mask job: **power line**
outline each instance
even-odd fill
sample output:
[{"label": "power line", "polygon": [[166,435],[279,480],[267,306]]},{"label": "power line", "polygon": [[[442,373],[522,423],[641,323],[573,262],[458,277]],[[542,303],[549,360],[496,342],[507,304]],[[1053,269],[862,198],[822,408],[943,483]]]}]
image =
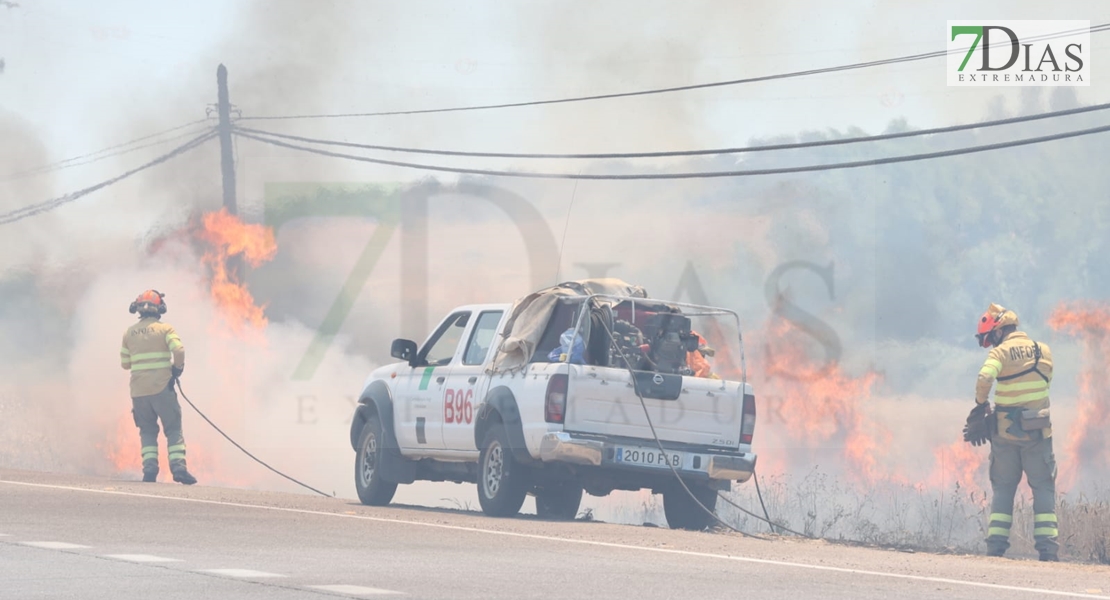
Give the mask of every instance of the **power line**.
[{"label": "power line", "polygon": [[240,127],[235,127],[237,131],[315,144],[394,152],[449,156],[514,158],[527,159],[610,159],[695,156],[743,153],[833,146],[921,136],[998,126],[1067,116],[1110,109],[1110,102],[1091,106],[983,122],[904,132],[798,143],[677,151],[606,153],[531,153],[485,152],[427,149],[366,144],[313,138]]},{"label": "power line", "polygon": [[[123,149],[78,162],[68,162],[75,159],[66,159],[69,164],[56,163],[55,165],[40,167],[12,174],[0,181],[5,182],[21,179],[37,175],[41,175],[66,169],[73,167],[82,166],[141,150],[175,141],[188,136],[195,135],[201,130],[194,130],[184,132],[165,139],[155,141],[144,144]],[[203,131],[213,131],[215,127],[209,127]]]},{"label": "power line", "polygon": [[909,162],[996,150],[1088,135],[1110,131],[1110,125],[1018,140],[928,153],[923,153],[847,162],[779,168],[725,171],[672,173],[607,174],[555,173],[535,173],[463,168],[394,161],[340,153],[300,146],[239,131],[237,135],[269,144],[319,155],[377,164],[423,170],[475,175],[543,179],[633,180],[656,180],[735,177],[812,172]]},{"label": "power line", "polygon": [[[962,48],[954,51],[938,51],[844,65],[724,81],[636,91],[523,102],[463,106],[432,109],[326,114],[313,114],[242,117],[238,120],[282,120],[391,116],[471,111],[557,104],[652,95],[786,79],[930,59],[967,51]],[[1025,41],[1037,41],[1057,38],[1084,32],[1097,33],[1110,30],[1110,23],[1104,23],[1085,29],[1078,29],[1032,37]],[[1008,42],[991,45],[1008,45]]]},{"label": "power line", "polygon": [[0,215],[0,225],[11,223],[51,210],[123,180],[137,173],[162,163],[199,146],[217,135],[214,131],[210,131],[189,141],[173,150],[146,163],[113,178],[61,197],[25,207]]},{"label": "power line", "polygon": [[[147,135],[93,152],[81,155],[7,175],[2,181],[7,181],[20,178],[24,176],[67,167],[64,165],[75,166],[68,164],[130,146],[154,138],[199,124],[204,123],[208,119],[199,119],[169,129]],[[180,135],[169,139],[142,146],[147,147],[174,140],[184,136]],[[94,162],[108,157],[101,157],[87,162]],[[110,156],[126,153],[132,150],[127,150]]]}]

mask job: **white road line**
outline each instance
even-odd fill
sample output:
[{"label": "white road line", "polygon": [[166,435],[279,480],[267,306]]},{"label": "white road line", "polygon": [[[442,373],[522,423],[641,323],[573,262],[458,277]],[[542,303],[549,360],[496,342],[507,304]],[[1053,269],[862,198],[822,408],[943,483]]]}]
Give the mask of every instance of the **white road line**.
[{"label": "white road line", "polygon": [[39,542],[21,542],[21,544],[44,549],[62,550],[69,549],[81,549],[90,548],[90,546],[67,543],[63,542],[45,541]]},{"label": "white road line", "polygon": [[307,588],[344,594],[361,595],[377,595],[400,594],[403,592],[352,585],[317,585],[315,586],[306,586]]},{"label": "white road line", "polygon": [[0,480],[0,484],[4,484],[90,493],[94,493],[175,501],[313,515],[433,528],[573,544],[641,551],[786,567],[934,583],[940,583],[1037,594],[1103,600],[1110,600],[1110,596],[1048,589],[1014,586],[936,577],[884,572],[729,555],[642,546],[494,530],[480,528],[348,514],[191,498],[174,497],[119,491],[112,491],[69,486]]},{"label": "white road line", "polygon": [[108,558],[116,559],[134,562],[145,563],[172,562],[182,562],[181,559],[168,558],[143,554],[114,554],[112,555],[104,555]]},{"label": "white road line", "polygon": [[249,578],[263,578],[286,577],[285,575],[270,573],[259,571],[244,569],[209,569],[198,571],[201,572],[232,577]]}]

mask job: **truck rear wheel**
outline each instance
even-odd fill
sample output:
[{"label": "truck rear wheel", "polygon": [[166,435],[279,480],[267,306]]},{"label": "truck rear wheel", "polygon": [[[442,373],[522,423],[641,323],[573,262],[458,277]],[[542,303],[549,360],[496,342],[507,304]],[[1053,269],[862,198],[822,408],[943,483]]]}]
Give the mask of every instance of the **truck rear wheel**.
[{"label": "truck rear wheel", "polygon": [[478,489],[479,502],[484,512],[488,515],[498,517],[506,517],[516,515],[522,506],[528,491],[528,474],[525,467],[515,461],[505,428],[502,423],[495,423],[489,428],[482,445],[479,458]]},{"label": "truck rear wheel", "polygon": [[[713,525],[717,522],[715,517],[703,509],[682,486],[676,483],[663,492],[664,513],[670,529],[703,530]],[[715,511],[718,496],[716,490],[705,486],[687,483],[687,487],[704,507],[710,511]]]},{"label": "truck rear wheel", "polygon": [[537,516],[544,519],[565,520],[573,520],[577,515],[583,495],[583,487],[573,483],[563,483],[554,486],[538,488],[534,492],[535,496]]},{"label": "truck rear wheel", "polygon": [[363,504],[375,506],[384,506],[390,503],[396,491],[397,484],[382,480],[378,466],[381,462],[383,436],[381,423],[379,417],[375,414],[368,417],[361,433],[355,464],[355,481],[357,494]]}]

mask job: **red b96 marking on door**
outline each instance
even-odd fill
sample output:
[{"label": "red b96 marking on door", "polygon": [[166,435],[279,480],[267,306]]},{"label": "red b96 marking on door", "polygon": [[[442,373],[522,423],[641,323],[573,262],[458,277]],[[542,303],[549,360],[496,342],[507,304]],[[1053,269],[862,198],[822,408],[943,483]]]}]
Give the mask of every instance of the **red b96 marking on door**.
[{"label": "red b96 marking on door", "polygon": [[473,390],[457,390],[449,389],[445,391],[444,404],[444,422],[448,424],[457,423],[463,423],[470,424],[473,420]]}]

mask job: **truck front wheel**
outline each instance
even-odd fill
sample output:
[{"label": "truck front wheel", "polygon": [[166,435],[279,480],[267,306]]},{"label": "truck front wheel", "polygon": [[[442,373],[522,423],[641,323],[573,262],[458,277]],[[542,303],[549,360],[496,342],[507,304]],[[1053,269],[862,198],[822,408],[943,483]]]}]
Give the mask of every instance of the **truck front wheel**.
[{"label": "truck front wheel", "polygon": [[355,463],[355,479],[357,495],[363,504],[375,506],[384,506],[390,503],[396,491],[397,483],[382,481],[379,466],[381,462],[383,437],[381,423],[379,417],[375,414],[368,417],[360,435],[360,439]]},{"label": "truck front wheel", "polygon": [[522,506],[528,490],[528,474],[525,467],[515,461],[513,455],[505,428],[501,423],[494,423],[487,432],[482,445],[479,458],[478,489],[479,502],[484,512],[488,515],[498,517],[506,517],[516,515]]},{"label": "truck front wheel", "polygon": [[703,530],[717,523],[716,518],[701,507],[698,502],[711,512],[715,510],[717,499],[717,491],[709,487],[688,483],[689,490],[698,501],[694,501],[690,494],[680,485],[676,483],[663,492],[664,513],[669,526],[673,529]]}]

